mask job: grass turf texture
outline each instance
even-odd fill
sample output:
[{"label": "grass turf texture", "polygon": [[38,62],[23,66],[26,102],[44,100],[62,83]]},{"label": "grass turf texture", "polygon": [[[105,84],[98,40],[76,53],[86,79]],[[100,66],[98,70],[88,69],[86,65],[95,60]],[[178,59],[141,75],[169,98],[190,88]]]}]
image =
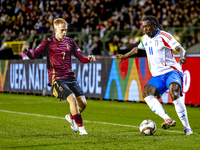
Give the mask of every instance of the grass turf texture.
[{"label": "grass turf texture", "polygon": [[[69,113],[69,104],[65,101],[60,102],[53,97],[47,97],[31,95],[10,94],[0,93],[0,149],[23,149],[50,150],[52,149],[61,150],[65,149],[70,150],[79,149],[83,150],[106,149],[140,149],[161,150],[159,149],[168,150],[197,150],[200,146],[200,107],[187,107],[190,124],[195,134],[190,136],[185,136],[183,130],[182,124],[178,118],[173,105],[163,105],[168,115],[177,121],[177,126],[167,130],[161,129],[160,124],[164,121],[152,112],[146,104],[141,103],[110,101],[87,100],[87,108],[82,114],[85,128],[89,134],[85,136],[80,136],[79,134],[72,131],[68,122],[64,118],[65,115]],[[157,124],[157,132],[152,136],[143,136],[139,131],[139,124],[145,119],[151,119]]]}]

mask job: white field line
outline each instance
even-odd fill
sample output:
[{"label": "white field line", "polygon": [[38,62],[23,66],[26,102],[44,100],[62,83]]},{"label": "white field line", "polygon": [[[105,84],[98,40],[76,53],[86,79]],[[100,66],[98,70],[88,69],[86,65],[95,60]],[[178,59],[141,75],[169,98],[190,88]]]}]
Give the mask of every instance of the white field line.
[{"label": "white field line", "polygon": [[[64,117],[48,116],[49,115],[34,114],[19,112],[10,111],[4,110],[0,110],[0,112],[12,113],[17,114],[32,116],[42,117],[51,118],[58,119],[62,119],[66,120],[65,119]],[[85,122],[90,123],[94,123],[108,125],[121,126],[126,127],[139,128],[139,126],[128,125],[122,124],[111,123],[105,122],[94,121],[82,120]],[[168,132],[183,133],[182,131],[166,130],[160,129],[156,129],[159,130],[160,130]]]}]

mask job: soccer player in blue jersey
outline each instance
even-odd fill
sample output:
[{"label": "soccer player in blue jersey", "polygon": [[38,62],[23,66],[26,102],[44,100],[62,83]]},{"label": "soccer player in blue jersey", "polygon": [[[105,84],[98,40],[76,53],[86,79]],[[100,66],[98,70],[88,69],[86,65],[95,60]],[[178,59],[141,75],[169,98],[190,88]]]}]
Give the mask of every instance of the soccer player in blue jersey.
[{"label": "soccer player in blue jersey", "polygon": [[[151,110],[164,119],[164,121],[160,126],[165,129],[172,127],[176,125],[176,121],[171,119],[167,114],[163,108],[161,104],[155,97],[155,96],[159,97],[168,89],[177,113],[179,118],[182,122],[185,134],[188,135],[194,134],[189,124],[186,108],[182,94],[182,89],[183,75],[181,65],[186,63],[185,56],[186,52],[182,46],[178,43],[172,35],[162,30],[162,28],[158,22],[158,20],[153,16],[149,15],[144,18],[142,24],[143,29],[145,34],[142,37],[139,45],[131,50],[131,51],[123,55],[119,54],[115,56],[122,61],[128,57],[138,53],[139,49],[146,51],[147,56],[150,70],[153,77],[148,81],[145,87],[143,94],[144,99]],[[173,49],[179,52],[180,56],[179,64],[177,63],[173,56]]]},{"label": "soccer player in blue jersey", "polygon": [[71,69],[71,56],[72,54],[77,58],[83,63],[94,62],[96,58],[90,54],[87,58],[83,56],[80,49],[74,41],[70,37],[66,37],[67,29],[67,22],[61,18],[56,18],[53,23],[55,32],[55,36],[49,38],[42,43],[38,45],[34,51],[29,51],[27,46],[25,44],[22,48],[22,52],[26,54],[31,60],[43,53],[47,55],[47,66],[49,77],[50,82],[52,86],[53,95],[61,100],[65,99],[69,102],[70,106],[70,114],[65,116],[66,120],[70,123],[72,130],[75,132],[77,132],[79,128],[80,135],[84,135],[88,134],[84,128],[81,113],[86,107],[86,99],[81,88],[78,83],[74,75],[74,73]]}]

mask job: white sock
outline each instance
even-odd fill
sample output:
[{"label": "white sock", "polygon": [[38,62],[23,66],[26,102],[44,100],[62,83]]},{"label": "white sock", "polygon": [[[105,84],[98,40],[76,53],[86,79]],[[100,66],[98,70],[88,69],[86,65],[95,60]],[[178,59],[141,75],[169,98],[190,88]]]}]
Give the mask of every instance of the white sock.
[{"label": "white sock", "polygon": [[162,106],[160,102],[153,96],[148,96],[144,98],[144,99],[149,107],[150,107],[151,110],[158,115],[164,119],[164,120],[169,119],[170,119],[170,118],[165,111]]},{"label": "white sock", "polygon": [[184,129],[188,128],[186,129],[191,129],[190,124],[189,126],[189,121],[188,120],[186,107],[184,103],[183,97],[178,98],[177,100],[173,101],[174,105],[175,105],[175,109],[179,118],[181,121],[183,125]]}]

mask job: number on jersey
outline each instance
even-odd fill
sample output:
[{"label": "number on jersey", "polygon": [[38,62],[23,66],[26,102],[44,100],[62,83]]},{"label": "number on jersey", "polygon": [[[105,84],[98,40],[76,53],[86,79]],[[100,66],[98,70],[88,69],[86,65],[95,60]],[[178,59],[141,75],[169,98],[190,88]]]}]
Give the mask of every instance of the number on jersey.
[{"label": "number on jersey", "polygon": [[149,47],[149,54],[152,55],[153,55],[153,48],[151,47]]}]

